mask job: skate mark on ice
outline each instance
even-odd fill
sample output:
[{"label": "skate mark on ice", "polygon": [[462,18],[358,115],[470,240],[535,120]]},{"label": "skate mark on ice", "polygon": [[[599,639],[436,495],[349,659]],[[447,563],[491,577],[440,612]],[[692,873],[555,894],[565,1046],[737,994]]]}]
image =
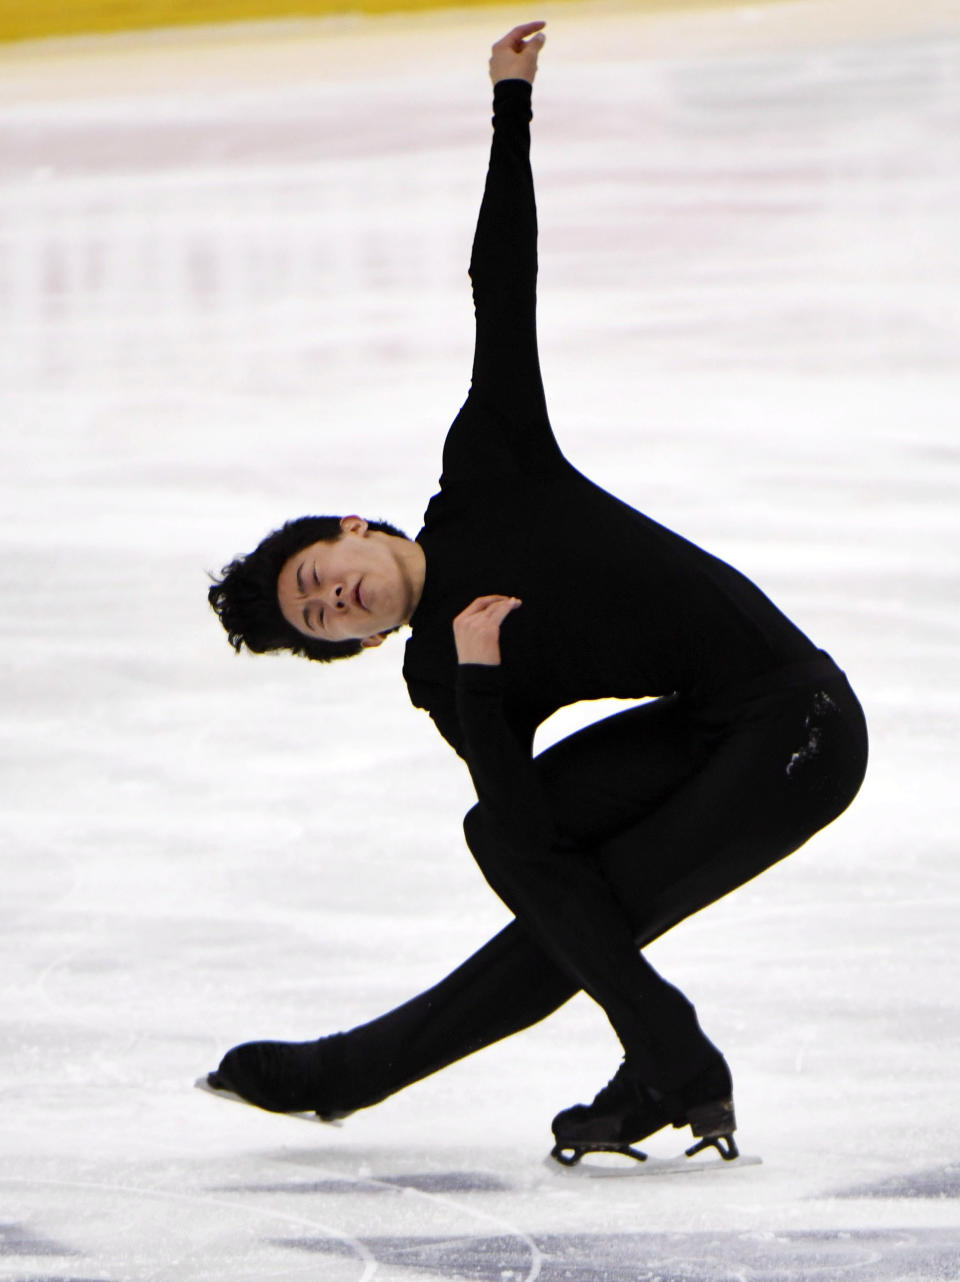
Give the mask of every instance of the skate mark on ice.
[{"label": "skate mark on ice", "polygon": [[831,1193],[825,1196],[848,1199],[863,1198],[918,1199],[960,1199],[960,1163],[949,1163],[944,1166],[917,1171],[900,1173],[879,1181],[854,1186]]},{"label": "skate mark on ice", "polygon": [[28,1276],[18,1276],[13,1282],[110,1282],[110,1279],[102,1277],[98,1278],[83,1277],[59,1274],[55,1276],[49,1275],[36,1275],[32,1274]]},{"label": "skate mark on ice", "polygon": [[[517,1282],[530,1276],[525,1271],[529,1260],[517,1239],[509,1235],[489,1237],[459,1235],[450,1237],[432,1236],[406,1236],[384,1237],[366,1240],[378,1262],[390,1267],[405,1267],[443,1279],[469,1279],[473,1282],[502,1282],[506,1278]],[[276,1245],[323,1255],[339,1255],[337,1244],[322,1240],[277,1241]],[[545,1259],[538,1274],[539,1282],[557,1282],[560,1275],[550,1272],[551,1260]],[[591,1272],[588,1282],[597,1282],[597,1273]],[[631,1282],[636,1282],[638,1275],[631,1273]]]},{"label": "skate mark on ice", "polygon": [[499,1177],[486,1172],[452,1171],[388,1175],[368,1178],[342,1176],[317,1180],[299,1180],[227,1185],[217,1186],[211,1191],[224,1192],[301,1194],[351,1194],[359,1192],[377,1194],[406,1189],[427,1194],[446,1193],[509,1192],[513,1186]]},{"label": "skate mark on ice", "polygon": [[[421,1183],[433,1184],[433,1176],[341,1176],[334,1172],[321,1170],[324,1181],[340,1187],[345,1182],[353,1192],[372,1192],[376,1188],[401,1196],[424,1199],[429,1205],[449,1209],[457,1216],[480,1220],[507,1232],[492,1238],[465,1235],[437,1236],[422,1239],[406,1237],[372,1239],[378,1244],[388,1243],[387,1254],[382,1256],[365,1238],[363,1243],[376,1263],[395,1263],[445,1276],[448,1262],[441,1258],[452,1243],[467,1251],[466,1258],[472,1259],[485,1243],[497,1243],[498,1258],[510,1258],[510,1282],[536,1282],[542,1278],[544,1255],[533,1238],[501,1215],[476,1209],[468,1204],[423,1188]],[[321,1254],[342,1255],[340,1244],[322,1239],[277,1240],[273,1245]],[[464,1272],[462,1262],[453,1273],[456,1278],[492,1278],[497,1282],[504,1282],[503,1265],[497,1264],[494,1273]],[[483,1191],[492,1191],[496,1177],[483,1173],[471,1173],[479,1178]],[[438,1173],[441,1180],[451,1178],[445,1173]],[[420,1258],[425,1250],[429,1259]],[[337,1192],[348,1191],[337,1186]]]},{"label": "skate mark on ice", "polygon": [[[355,1257],[361,1269],[355,1282],[372,1282],[378,1270],[378,1263],[369,1249],[360,1239],[315,1218],[266,1209],[245,1204],[239,1206],[223,1199],[212,1197],[198,1189],[187,1193],[176,1193],[168,1190],[96,1181],[76,1181],[26,1178],[16,1179],[0,1177],[0,1185],[17,1189],[47,1189],[80,1193],[101,1193],[109,1195],[109,1214],[115,1214],[114,1199],[117,1195],[184,1205],[194,1212],[198,1206],[209,1207],[282,1223],[298,1229],[311,1228],[328,1235],[336,1247],[331,1253],[347,1258]],[[104,1280],[59,1278],[49,1279],[35,1278],[21,1278],[17,1282],[104,1282]],[[163,1270],[175,1269],[177,1260],[169,1255],[162,1266]],[[82,1252],[74,1250],[58,1251],[63,1256],[80,1256]],[[296,1239],[280,1240],[286,1245],[295,1245]],[[187,1252],[192,1254],[194,1247],[191,1242]]]},{"label": "skate mark on ice", "polygon": [[[921,1229],[917,1230],[794,1230],[781,1232],[552,1234],[537,1237],[543,1260],[539,1282],[668,1282],[805,1282],[861,1278],[866,1282],[930,1282],[933,1277],[948,1282],[959,1277],[960,1230]],[[395,1237],[367,1239],[366,1244],[384,1266],[406,1268],[442,1279],[469,1279],[473,1282],[503,1282],[503,1278],[521,1278],[524,1260],[514,1239],[499,1236],[486,1238]],[[319,1254],[340,1254],[336,1242],[306,1239],[282,1245]]]}]

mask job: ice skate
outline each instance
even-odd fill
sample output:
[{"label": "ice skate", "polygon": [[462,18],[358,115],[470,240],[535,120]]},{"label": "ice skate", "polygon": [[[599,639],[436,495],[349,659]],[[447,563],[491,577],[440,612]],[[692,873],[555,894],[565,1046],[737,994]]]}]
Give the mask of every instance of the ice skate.
[{"label": "ice skate", "polygon": [[688,1158],[708,1148],[715,1148],[723,1160],[730,1161],[740,1156],[733,1135],[736,1125],[732,1095],[732,1081],[726,1061],[722,1058],[675,1091],[661,1092],[645,1085],[632,1074],[626,1061],[590,1105],[576,1105],[559,1113],[551,1123],[556,1142],[550,1156],[563,1166],[575,1166],[586,1153],[608,1153],[621,1154],[639,1162],[647,1161],[647,1154],[635,1145],[668,1126],[679,1128],[689,1125],[697,1143],[684,1151]]},{"label": "ice skate", "polygon": [[223,1058],[217,1070],[210,1073],[196,1085],[215,1092],[234,1097],[265,1110],[279,1113],[314,1114],[323,1121],[336,1121],[348,1116],[352,1110],[337,1105],[330,1096],[330,1048],[333,1038],[300,1043],[267,1041],[249,1042],[232,1048]]}]

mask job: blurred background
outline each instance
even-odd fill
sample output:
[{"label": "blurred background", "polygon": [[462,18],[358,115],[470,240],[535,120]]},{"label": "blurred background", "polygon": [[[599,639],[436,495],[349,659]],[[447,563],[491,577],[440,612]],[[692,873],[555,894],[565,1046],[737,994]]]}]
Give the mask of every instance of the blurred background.
[{"label": "blurred background", "polygon": [[[957,1169],[946,1117],[958,1080],[956,971],[960,377],[960,22],[953,1],[790,0],[704,5],[557,1],[535,7],[145,5],[0,2],[0,812],[0,1090],[0,1279],[288,1279],[321,1268],[323,1278],[539,1278],[568,1282],[670,1278],[807,1278],[826,1270],[920,1282],[957,1277]],[[787,862],[653,946],[652,960],[690,994],[734,1066],[742,1147],[765,1163],[698,1184],[629,1182],[558,1184],[540,1168],[555,1110],[594,1093],[617,1067],[617,1045],[600,1014],[581,997],[543,1025],[331,1129],[219,1105],[191,1087],[231,1044],[253,1036],[308,1038],[368,1019],[439,979],[507,919],[471,862],[459,826],[472,794],[467,774],[402,687],[402,638],[338,668],[232,654],[204,601],[208,575],[291,515],[318,510],[387,517],[414,534],[438,478],[443,435],[468,391],[473,322],[466,268],[489,148],[488,46],[513,24],[535,16],[549,22],[536,88],[533,156],[540,212],[540,338],[548,400],[560,445],[586,475],[746,571],[849,672],[872,727],[872,771],[852,811]],[[542,729],[540,746],[605,709],[569,708]]]}]

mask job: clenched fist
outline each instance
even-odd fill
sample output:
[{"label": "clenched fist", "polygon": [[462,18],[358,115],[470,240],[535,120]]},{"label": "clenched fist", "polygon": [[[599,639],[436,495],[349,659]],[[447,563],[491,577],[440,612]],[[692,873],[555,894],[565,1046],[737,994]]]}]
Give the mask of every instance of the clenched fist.
[{"label": "clenched fist", "polygon": [[480,664],[494,667],[501,663],[501,657],[499,641],[500,628],[507,615],[522,604],[519,599],[500,595],[488,595],[476,599],[453,620],[453,627],[459,664]]}]

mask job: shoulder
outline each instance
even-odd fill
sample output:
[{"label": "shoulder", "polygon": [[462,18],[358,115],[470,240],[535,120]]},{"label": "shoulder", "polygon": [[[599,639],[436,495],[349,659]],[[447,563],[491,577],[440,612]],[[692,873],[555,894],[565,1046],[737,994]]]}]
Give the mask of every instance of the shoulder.
[{"label": "shoulder", "polygon": [[472,389],[449,429],[443,445],[441,486],[458,485],[473,487],[494,481],[502,484],[529,485],[539,478],[560,474],[573,468],[562,453],[547,419],[521,413],[511,414],[482,392]]}]

